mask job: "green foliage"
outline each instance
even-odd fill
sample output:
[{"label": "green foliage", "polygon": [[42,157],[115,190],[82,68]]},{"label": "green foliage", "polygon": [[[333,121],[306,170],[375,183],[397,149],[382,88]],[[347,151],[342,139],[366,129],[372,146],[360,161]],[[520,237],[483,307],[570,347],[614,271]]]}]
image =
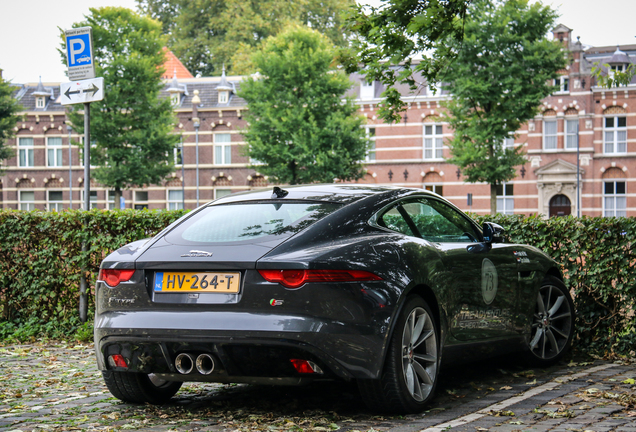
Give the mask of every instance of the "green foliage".
[{"label": "green foliage", "polygon": [[[347,66],[347,72],[351,73],[357,70],[360,64],[364,67],[363,72],[370,81],[377,80],[386,85],[387,89],[382,95],[385,100],[379,110],[379,116],[389,122],[400,122],[405,106],[400,93],[394,86],[398,83],[407,84],[412,91],[417,91],[421,85],[419,75],[429,83],[436,83],[440,81],[440,75],[458,54],[463,34],[463,20],[470,0],[389,0],[379,8],[371,8],[368,14],[366,6],[360,5],[347,19],[347,27],[354,32],[353,47],[347,60],[342,60]],[[421,60],[413,61],[412,59],[419,56]],[[458,43],[448,43],[451,39]]]},{"label": "green foliage", "polygon": [[[92,178],[115,190],[115,202],[119,202],[120,191],[127,188],[159,183],[173,170],[172,151],[180,137],[173,133],[175,119],[169,98],[160,98],[164,58],[162,48],[165,44],[165,38],[161,33],[161,24],[149,18],[141,17],[128,9],[114,7],[90,8],[91,13],[84,22],[76,23],[72,27],[92,26],[97,76],[104,77],[105,85],[104,100],[91,103],[91,141],[96,144],[91,150],[91,164],[97,167],[91,171]],[[75,105],[69,116],[77,132],[84,133],[83,105]],[[61,54],[66,47],[63,41]]]},{"label": "green foliage", "polygon": [[491,185],[491,214],[496,214],[496,186],[516,177],[516,166],[525,164],[521,146],[514,148],[504,148],[503,141],[519,130],[522,124],[536,115],[542,99],[553,93],[554,88],[546,83],[557,76],[557,72],[566,67],[566,58],[559,42],[547,40],[546,35],[557,18],[556,12],[540,3],[529,4],[527,0],[511,0],[497,4],[491,0],[480,0],[472,3],[466,19],[464,39],[461,44],[452,39],[447,43],[455,44],[459,54],[446,74],[447,88],[452,95],[452,100],[446,104],[445,118],[454,132],[453,138],[448,141],[452,157],[448,162],[458,166],[469,183],[485,182]]},{"label": "green foliage", "polygon": [[[14,136],[14,128],[18,120],[17,113],[21,108],[18,102],[13,97],[13,93],[15,89],[9,82],[0,77],[0,164],[4,160],[14,155],[14,152],[11,147],[6,146],[6,141]],[[0,174],[3,172],[0,169]]]},{"label": "green foliage", "polygon": [[577,314],[577,345],[582,349],[601,355],[629,355],[636,345],[636,324],[634,317],[636,306],[636,218],[576,218],[572,216],[546,219],[536,216],[525,218],[519,215],[511,216],[498,215],[494,217],[475,217],[481,222],[488,220],[502,225],[513,243],[527,243],[542,249],[557,261],[566,280],[566,284],[573,292]]},{"label": "green foliage", "polygon": [[318,2],[311,0],[290,1],[279,0],[137,0],[138,7],[143,12],[163,23],[163,30],[169,37],[169,46],[175,54],[193,74],[200,74],[204,76],[220,75],[222,66],[226,66],[231,74],[246,74],[254,72],[253,67],[249,59],[252,52],[267,38],[276,35],[290,24],[300,24],[307,25],[325,35],[336,45],[343,46],[347,45],[347,32],[342,29],[342,13],[356,3],[352,0],[325,0]]},{"label": "green foliage", "polygon": [[608,73],[611,69],[610,64],[601,64],[597,61],[592,68],[592,75],[596,78],[597,86],[608,88],[624,86],[629,85],[636,74],[636,65],[632,64],[628,65],[624,71],[613,71],[613,74]]},{"label": "green foliage", "polygon": [[[70,210],[62,212],[28,212],[5,210],[0,212],[0,339],[28,340],[44,333],[53,338],[68,337],[78,331],[78,337],[86,337],[78,319],[79,285],[82,267],[86,269],[86,279],[93,287],[101,260],[110,252],[130,242],[153,236],[182,215],[184,211],[138,211],[134,210],[116,211],[93,210],[88,212]],[[83,240],[88,246],[86,253],[81,252]],[[92,298],[88,301],[92,309]]]},{"label": "green foliage", "polygon": [[292,26],[276,37],[268,39],[261,50],[255,53],[253,60],[261,76],[243,81],[239,95],[247,101],[249,109],[246,116],[250,128],[244,132],[249,157],[265,164],[257,167],[259,171],[276,178],[278,182],[292,184],[319,182],[331,183],[335,179],[348,180],[360,178],[363,174],[361,162],[365,156],[369,144],[362,126],[364,122],[352,100],[343,96],[351,85],[347,75],[336,69],[334,64],[335,50],[326,38],[315,31],[305,27]]}]

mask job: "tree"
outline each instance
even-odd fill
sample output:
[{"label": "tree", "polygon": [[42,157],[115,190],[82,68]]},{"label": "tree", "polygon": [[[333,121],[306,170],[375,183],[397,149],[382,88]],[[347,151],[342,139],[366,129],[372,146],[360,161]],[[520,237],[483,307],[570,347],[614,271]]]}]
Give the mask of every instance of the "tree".
[{"label": "tree", "polygon": [[335,178],[347,180],[360,178],[363,174],[361,162],[364,158],[369,144],[362,127],[364,120],[362,116],[356,115],[357,109],[352,100],[343,96],[352,85],[347,76],[335,67],[334,60],[336,52],[326,37],[307,27],[293,26],[277,36],[268,39],[261,50],[254,53],[253,60],[261,76],[242,81],[239,95],[247,101],[249,108],[246,115],[249,127],[244,134],[248,147],[248,156],[266,165],[256,167],[259,171],[274,177],[280,182],[292,184],[317,182],[333,182]]},{"label": "tree", "polygon": [[420,75],[430,84],[438,83],[440,75],[458,54],[461,45],[457,43],[448,44],[449,40],[457,42],[462,40],[463,32],[463,23],[467,6],[471,0],[386,0],[380,8],[371,8],[361,5],[346,19],[347,27],[354,33],[353,48],[342,61],[346,66],[347,72],[352,73],[361,68],[369,81],[377,80],[386,85],[387,89],[382,95],[384,100],[377,115],[389,122],[401,122],[401,112],[406,109],[400,93],[394,86],[398,83],[408,84],[411,90],[417,91],[422,84],[417,82],[415,76]]},{"label": "tree", "polygon": [[[165,44],[160,23],[149,18],[139,16],[129,9],[113,7],[90,8],[91,14],[82,22],[74,24],[73,27],[92,26],[97,76],[104,77],[105,85],[104,100],[91,103],[91,141],[95,142],[91,150],[91,164],[97,166],[92,172],[93,179],[114,189],[117,206],[123,189],[161,182],[173,170],[172,151],[179,140],[177,135],[172,134],[175,120],[169,99],[160,97],[164,59],[162,48]],[[69,116],[76,131],[83,133],[82,105],[75,105]],[[65,46],[64,41],[60,52],[64,58]]]},{"label": "tree", "polygon": [[141,11],[162,22],[165,33],[169,35],[169,47],[192,73],[206,76],[219,75],[224,64],[230,74],[244,74],[254,72],[253,66],[249,61],[250,55],[267,37],[276,35],[288,25],[293,23],[307,25],[329,37],[332,42],[340,46],[347,46],[346,33],[341,27],[343,22],[341,16],[344,11],[355,4],[354,0],[325,0],[318,2],[311,0],[291,1],[281,0],[136,0]]},{"label": "tree", "polygon": [[458,54],[445,76],[452,99],[448,104],[445,116],[454,132],[454,137],[448,141],[452,157],[448,162],[458,166],[469,183],[484,182],[490,184],[491,198],[491,214],[496,214],[496,196],[497,186],[516,177],[516,166],[526,163],[520,147],[507,149],[503,143],[528,120],[536,115],[542,99],[552,94],[555,88],[547,83],[557,77],[557,72],[567,66],[567,59],[561,45],[547,39],[546,35],[558,16],[555,11],[539,3],[529,4],[527,0],[508,0],[502,3],[490,0],[477,0],[471,6],[466,18],[464,40],[460,43],[451,38],[447,44],[454,44]]},{"label": "tree", "polygon": [[8,139],[12,138],[14,135],[14,128],[18,120],[18,116],[16,114],[20,109],[20,104],[14,99],[13,95],[14,89],[10,83],[2,78],[0,74],[0,162],[14,155],[13,150],[5,145]]}]

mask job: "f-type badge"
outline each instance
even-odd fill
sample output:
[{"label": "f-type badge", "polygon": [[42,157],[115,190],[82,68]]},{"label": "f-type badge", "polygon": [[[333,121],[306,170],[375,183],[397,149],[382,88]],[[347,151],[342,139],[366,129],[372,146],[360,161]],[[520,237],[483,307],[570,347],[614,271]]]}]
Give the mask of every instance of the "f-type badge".
[{"label": "f-type badge", "polygon": [[498,276],[496,268],[492,262],[489,259],[485,258],[482,262],[481,282],[482,288],[482,295],[484,302],[488,305],[492,303],[495,297],[497,292],[498,282]]},{"label": "f-type badge", "polygon": [[190,253],[182,254],[181,257],[210,257],[214,254],[211,252],[204,251],[198,250],[192,250],[188,252]]}]

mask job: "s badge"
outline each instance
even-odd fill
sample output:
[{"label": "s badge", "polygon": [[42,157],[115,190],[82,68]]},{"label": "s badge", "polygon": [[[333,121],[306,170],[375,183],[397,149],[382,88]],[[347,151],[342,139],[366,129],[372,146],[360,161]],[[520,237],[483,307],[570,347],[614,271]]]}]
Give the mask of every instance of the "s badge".
[{"label": "s badge", "polygon": [[284,302],[283,300],[271,299],[270,301],[270,305],[273,306],[279,306],[283,304]]},{"label": "s badge", "polygon": [[492,262],[489,259],[485,258],[482,262],[481,282],[482,290],[482,295],[484,302],[488,305],[492,303],[495,297],[497,292],[498,282],[498,276],[496,268]]}]

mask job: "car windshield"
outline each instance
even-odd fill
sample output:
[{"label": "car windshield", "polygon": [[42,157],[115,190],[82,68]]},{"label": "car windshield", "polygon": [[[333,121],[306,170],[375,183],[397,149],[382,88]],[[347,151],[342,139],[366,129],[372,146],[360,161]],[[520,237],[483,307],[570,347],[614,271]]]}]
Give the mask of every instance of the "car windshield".
[{"label": "car windshield", "polygon": [[165,237],[167,241],[174,244],[211,243],[262,242],[276,239],[282,241],[294,234],[299,232],[337,209],[341,205],[332,203],[300,202],[268,202],[266,203],[243,203],[209,206],[186,221]]}]

